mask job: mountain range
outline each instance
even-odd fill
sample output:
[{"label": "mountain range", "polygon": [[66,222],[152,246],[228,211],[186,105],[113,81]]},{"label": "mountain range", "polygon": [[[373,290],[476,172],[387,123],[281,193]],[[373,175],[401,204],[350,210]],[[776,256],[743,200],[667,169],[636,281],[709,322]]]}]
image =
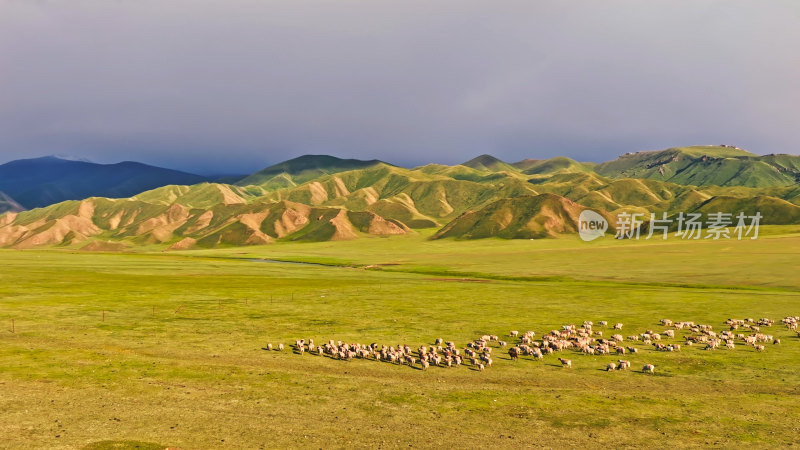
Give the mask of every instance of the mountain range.
[{"label": "mountain range", "polygon": [[194,184],[209,180],[206,177],[134,162],[122,162],[114,164],[100,164],[84,161],[65,159],[53,156],[18,160],[0,165],[0,191],[14,199],[16,203],[27,209],[45,206],[67,200],[81,199],[92,196],[117,197],[128,197],[147,190],[169,184]]},{"label": "mountain range", "polygon": [[20,211],[26,204],[7,188],[8,180],[0,179],[1,203],[9,212],[0,215],[0,246],[19,248],[56,245],[97,250],[119,250],[144,244],[167,249],[267,244],[277,241],[323,241],[406,234],[433,228],[432,239],[473,239],[489,237],[537,239],[575,233],[579,211],[590,208],[608,219],[613,229],[617,212],[659,213],[698,212],[762,212],[762,224],[800,224],[800,185],[797,181],[800,157],[789,155],[758,156],[730,146],[703,146],[627,154],[614,161],[600,164],[578,162],[564,157],[508,163],[486,154],[455,166],[432,164],[407,169],[376,160],[347,160],[324,155],[306,155],[263,169],[233,184],[178,182],[124,196],[97,194],[26,211]]},{"label": "mountain range", "polygon": [[615,160],[597,165],[594,169],[598,174],[613,177],[628,177],[653,179],[689,185],[747,186],[752,187],[789,186],[800,183],[800,157],[786,154],[774,154],[759,156],[733,146],[721,146],[715,147],[697,146],[695,147],[673,148],[661,151],[628,153]]}]

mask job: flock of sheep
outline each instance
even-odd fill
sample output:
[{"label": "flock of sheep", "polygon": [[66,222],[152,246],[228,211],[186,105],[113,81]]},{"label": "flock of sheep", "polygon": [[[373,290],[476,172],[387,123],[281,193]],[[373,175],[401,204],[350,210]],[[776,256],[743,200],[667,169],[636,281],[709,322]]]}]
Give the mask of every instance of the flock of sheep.
[{"label": "flock of sheep", "polygon": [[[482,371],[493,365],[493,349],[506,349],[511,360],[515,361],[522,357],[530,357],[535,360],[543,360],[547,355],[564,354],[568,351],[591,355],[616,355],[621,358],[641,350],[633,344],[649,345],[656,351],[679,352],[683,346],[702,345],[707,351],[722,348],[733,350],[738,345],[749,346],[760,352],[766,351],[765,343],[780,344],[780,340],[761,330],[774,326],[774,320],[764,318],[758,319],[729,319],[724,323],[727,329],[719,332],[713,330],[713,326],[684,321],[678,322],[663,318],[660,323],[664,329],[660,331],[649,330],[626,337],[622,335],[623,323],[617,323],[610,327],[606,321],[601,321],[596,325],[589,320],[578,326],[572,324],[563,326],[558,330],[553,330],[537,339],[534,331],[520,332],[514,329],[509,333],[508,342],[495,335],[484,335],[470,342],[463,348],[458,348],[454,342],[438,338],[431,347],[423,345],[414,350],[407,345],[389,345],[350,343],[332,340],[316,345],[312,339],[298,339],[293,346],[293,352],[302,355],[306,353],[342,360],[362,359],[388,362],[427,370],[430,366],[447,367],[468,366],[477,371]],[[788,316],[780,321],[788,330],[796,332],[799,338],[800,316]],[[631,362],[625,358],[606,364],[605,371],[625,370],[631,368]],[[572,360],[565,357],[557,357],[562,368],[572,368]],[[655,374],[655,364],[643,364],[642,373]],[[265,349],[281,351],[286,347],[281,343],[274,347],[270,342]],[[609,329],[611,335],[604,338],[604,330]]]}]

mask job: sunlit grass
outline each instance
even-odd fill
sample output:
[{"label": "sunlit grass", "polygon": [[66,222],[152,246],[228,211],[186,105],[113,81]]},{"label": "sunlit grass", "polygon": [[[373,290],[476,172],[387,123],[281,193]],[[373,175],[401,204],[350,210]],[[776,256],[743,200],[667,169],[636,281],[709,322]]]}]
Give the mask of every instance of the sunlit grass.
[{"label": "sunlit grass", "polygon": [[[624,335],[661,328],[661,318],[713,324],[717,330],[728,317],[774,318],[800,314],[796,257],[800,244],[797,235],[785,234],[748,242],[585,243],[567,240],[453,242],[424,240],[424,236],[193,252],[146,254],[95,254],[60,251],[1,251],[0,294],[0,433],[8,447],[78,447],[100,441],[134,441],[192,448],[231,447],[484,446],[626,446],[668,440],[678,446],[784,446],[799,434],[800,339],[781,326],[768,330],[784,341],[760,354],[740,344],[736,350],[705,351],[695,346],[678,353],[657,353],[646,347],[631,358],[635,371],[607,373],[601,369],[616,357],[572,355],[574,369],[562,370],[555,359],[510,361],[498,348],[494,366],[483,373],[468,368],[419,370],[370,361],[343,362],[315,356],[262,350],[269,342],[289,344],[299,338],[420,345],[441,336],[462,345],[483,333],[506,335],[510,329],[535,330],[539,335],[566,323],[606,320],[625,323]],[[250,262],[245,257],[288,259],[355,266],[345,267]],[[645,362],[657,365],[655,377],[637,372]],[[482,281],[463,281],[447,272],[487,278]],[[400,264],[366,269],[366,264]]]}]

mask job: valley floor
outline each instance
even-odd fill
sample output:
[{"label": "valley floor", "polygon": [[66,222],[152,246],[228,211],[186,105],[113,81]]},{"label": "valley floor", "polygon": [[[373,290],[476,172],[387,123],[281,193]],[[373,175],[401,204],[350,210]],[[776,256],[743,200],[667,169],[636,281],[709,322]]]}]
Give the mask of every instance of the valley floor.
[{"label": "valley floor", "polygon": [[[800,237],[795,229],[775,228],[756,241],[581,242],[568,239],[536,241],[429,241],[423,236],[366,239],[350,242],[291,244],[185,252],[129,254],[0,250],[0,448],[116,448],[107,442],[137,441],[181,448],[520,447],[618,447],[651,445],[681,447],[783,447],[797,442],[800,430],[800,338],[779,324],[765,330],[783,341],[761,353],[741,344],[734,350],[706,351],[695,345],[676,353],[658,352],[638,342],[632,371],[605,372],[603,368],[617,356],[590,356],[567,351],[574,368],[561,369],[555,356],[511,362],[504,350],[495,349],[495,363],[481,373],[469,367],[418,369],[372,361],[347,361],[290,352],[288,345],[300,338],[368,343],[431,345],[438,336],[462,346],[483,334],[507,335],[510,330],[534,330],[539,336],[568,323],[605,320],[624,323],[624,336],[663,328],[661,318],[710,324],[721,331],[727,318],[800,316]],[[257,262],[253,259],[319,263],[323,265]],[[263,350],[268,343],[287,345],[284,352]],[[646,362],[656,365],[656,375],[640,373]]]}]

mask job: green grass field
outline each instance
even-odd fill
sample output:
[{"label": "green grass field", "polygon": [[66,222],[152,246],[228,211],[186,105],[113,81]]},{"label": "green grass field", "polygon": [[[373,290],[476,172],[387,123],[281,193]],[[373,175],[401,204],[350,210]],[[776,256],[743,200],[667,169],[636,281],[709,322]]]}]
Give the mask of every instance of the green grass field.
[{"label": "green grass field", "polygon": [[[0,251],[0,448],[149,448],[148,444],[185,448],[500,447],[624,447],[628,446],[723,447],[785,447],[800,437],[800,338],[779,324],[766,331],[783,341],[760,354],[741,344],[734,350],[703,351],[698,345],[676,353],[657,352],[639,342],[640,354],[630,356],[634,371],[607,373],[601,369],[616,356],[589,356],[567,351],[574,369],[561,369],[556,358],[512,360],[496,349],[495,364],[482,373],[467,367],[423,371],[374,361],[339,361],[324,357],[263,350],[267,343],[291,343],[300,338],[429,346],[436,337],[455,340],[460,347],[484,333],[506,335],[511,329],[536,331],[539,336],[564,324],[603,320],[625,323],[624,335],[662,329],[660,318],[708,323],[721,331],[727,318],[800,316],[800,236],[796,227],[765,228],[757,241],[580,242],[576,238],[534,241],[427,241],[424,234],[406,237],[164,253],[112,254],[67,251]],[[255,262],[246,258],[313,262],[327,265]],[[657,365],[655,376],[639,372],[645,362]]]}]

